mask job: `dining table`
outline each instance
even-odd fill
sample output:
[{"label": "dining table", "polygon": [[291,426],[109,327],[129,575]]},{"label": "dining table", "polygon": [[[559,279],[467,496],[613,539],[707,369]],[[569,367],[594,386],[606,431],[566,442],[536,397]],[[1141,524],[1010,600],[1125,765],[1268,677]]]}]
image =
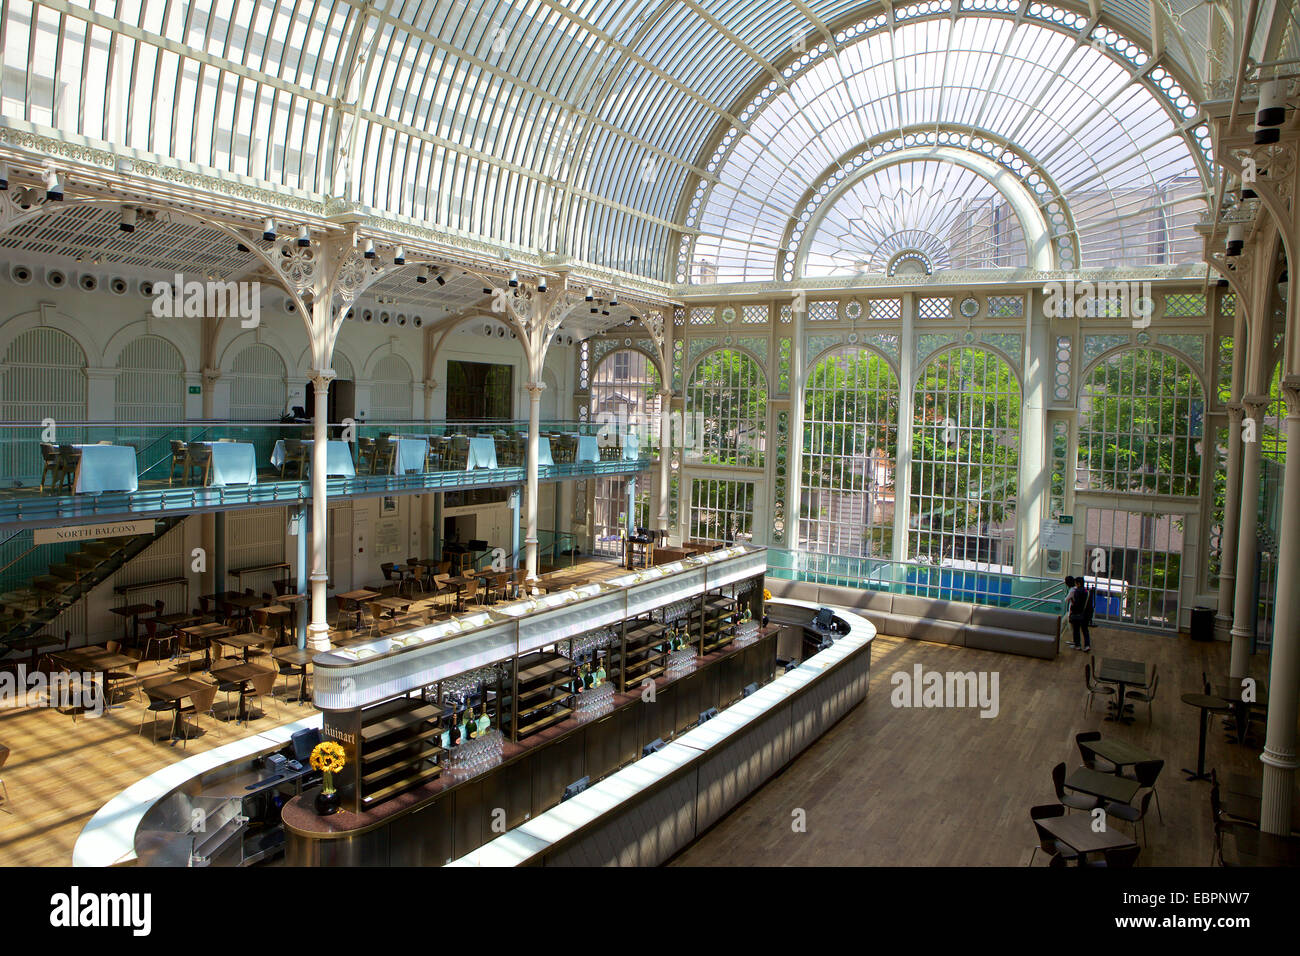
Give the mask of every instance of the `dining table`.
[{"label": "dining table", "polygon": [[205,446],[211,450],[211,464],[207,477],[207,485],[211,487],[223,487],[229,485],[254,485],[258,484],[255,445],[250,442],[224,441],[197,441],[190,444]]},{"label": "dining table", "polygon": [[1100,681],[1117,685],[1116,701],[1110,704],[1113,712],[1104,719],[1124,723],[1130,723],[1134,720],[1127,713],[1127,706],[1124,701],[1126,687],[1148,687],[1147,667],[1145,662],[1114,658],[1101,658],[1094,678]]},{"label": "dining table", "polygon": [[576,440],[575,462],[590,462],[594,463],[600,461],[599,446],[597,437],[593,435],[577,435]]},{"label": "dining table", "polygon": [[1066,814],[1056,817],[1040,818],[1033,822],[1080,855],[1136,846],[1136,842],[1131,836],[1120,829],[1113,818],[1106,816],[1103,829],[1097,830],[1096,825],[1097,821],[1093,814]]},{"label": "dining table", "polygon": [[208,689],[212,686],[185,676],[177,679],[145,688],[146,696],[156,702],[168,702],[174,705],[174,713],[172,729],[168,739],[172,747],[177,740],[185,739],[182,701],[195,692]]},{"label": "dining table", "polygon": [[238,634],[233,633],[214,637],[211,640],[220,645],[241,651],[243,662],[248,663],[248,656],[252,647],[263,645],[268,639],[259,634],[244,633]]},{"label": "dining table", "polygon": [[469,471],[478,468],[496,469],[498,465],[496,450],[495,439],[489,436],[477,436],[469,438],[468,453],[466,461],[466,470]]},{"label": "dining table", "polygon": [[202,641],[204,646],[204,657],[203,670],[210,670],[212,662],[211,651],[211,641],[234,633],[229,626],[214,622],[200,622],[180,627],[174,628],[190,638]]},{"label": "dining table", "polygon": [[299,679],[299,688],[297,702],[304,703],[308,700],[306,693],[307,669],[315,656],[315,652],[309,649],[295,646],[288,646],[272,650],[272,657],[278,661],[300,668]]},{"label": "dining table", "polygon": [[[124,639],[134,642],[139,640],[139,617],[144,614],[154,612],[155,608],[153,604],[135,603],[109,609],[114,614],[120,616],[124,619]],[[128,632],[128,620],[131,626]]]},{"label": "dining table", "polygon": [[[326,449],[326,477],[355,477],[355,468],[348,442],[333,440],[329,440]],[[284,439],[276,441],[270,461],[278,469],[285,461],[285,448]],[[307,452],[309,466],[313,456],[314,439],[304,439],[301,444]]]},{"label": "dining table", "polygon": [[1208,781],[1210,776],[1205,769],[1205,755],[1207,738],[1208,716],[1210,712],[1227,712],[1231,706],[1230,702],[1216,696],[1194,693],[1184,693],[1181,697],[1182,702],[1199,709],[1200,717],[1197,767],[1195,771],[1186,768],[1182,768],[1189,781]]},{"label": "dining table", "polygon": [[550,439],[545,436],[539,436],[538,441],[538,445],[537,462],[539,466],[552,466],[555,464],[552,453]]},{"label": "dining table", "polygon": [[1219,697],[1228,703],[1232,708],[1235,726],[1235,735],[1238,743],[1242,744],[1246,740],[1251,710],[1267,712],[1268,700],[1267,686],[1264,681],[1256,680],[1249,684],[1245,683],[1246,679],[1229,677],[1212,687],[1212,696]]},{"label": "dining table", "polygon": [[1234,825],[1225,833],[1224,858],[1233,857],[1236,865],[1255,867],[1292,867],[1300,865],[1300,837],[1277,835],[1263,832],[1245,825]]},{"label": "dining table", "polygon": [[1117,772],[1124,767],[1159,759],[1141,748],[1127,741],[1113,738],[1103,738],[1099,740],[1087,742],[1086,746],[1090,750],[1116,766]]},{"label": "dining table", "polygon": [[427,439],[395,436],[390,436],[387,440],[396,446],[395,452],[392,456],[391,473],[395,475],[400,475],[423,472],[429,451],[429,443]]},{"label": "dining table", "polygon": [[1129,803],[1140,789],[1140,784],[1135,780],[1083,767],[1079,767],[1063,782],[1066,788],[1119,803]]},{"label": "dining table", "polygon": [[80,450],[75,473],[74,493],[98,493],[109,491],[136,492],[138,488],[137,453],[134,447],[123,445],[78,444],[74,446]]},{"label": "dining table", "polygon": [[248,683],[255,678],[267,673],[267,668],[247,663],[239,662],[215,665],[211,671],[212,676],[222,684],[229,684],[238,685],[239,698],[238,717],[240,721],[246,722],[248,718],[246,706]]}]

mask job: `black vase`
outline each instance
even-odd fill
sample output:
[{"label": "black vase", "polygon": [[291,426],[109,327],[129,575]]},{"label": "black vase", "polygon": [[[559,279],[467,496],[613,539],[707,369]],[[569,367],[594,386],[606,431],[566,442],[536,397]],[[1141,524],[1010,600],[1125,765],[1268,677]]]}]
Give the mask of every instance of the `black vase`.
[{"label": "black vase", "polygon": [[335,790],[327,793],[323,790],[317,793],[314,804],[317,813],[321,816],[326,816],[331,815],[339,811],[341,807],[341,798],[339,792]]}]

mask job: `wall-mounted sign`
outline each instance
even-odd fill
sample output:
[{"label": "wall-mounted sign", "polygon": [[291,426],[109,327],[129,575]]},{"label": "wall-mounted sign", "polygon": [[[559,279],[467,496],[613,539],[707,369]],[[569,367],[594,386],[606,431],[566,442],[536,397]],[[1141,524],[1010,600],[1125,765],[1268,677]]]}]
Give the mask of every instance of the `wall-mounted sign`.
[{"label": "wall-mounted sign", "polygon": [[195,395],[201,394],[202,390],[201,386],[197,385],[189,385],[188,388],[188,394]]},{"label": "wall-mounted sign", "polygon": [[1044,520],[1041,526],[1040,545],[1044,550],[1070,552],[1072,545],[1073,529],[1072,522],[1063,524],[1053,519]]},{"label": "wall-mounted sign", "polygon": [[113,537],[149,534],[154,532],[156,524],[153,519],[139,520],[91,525],[64,527],[35,529],[33,535],[33,543],[37,545],[62,543]]}]

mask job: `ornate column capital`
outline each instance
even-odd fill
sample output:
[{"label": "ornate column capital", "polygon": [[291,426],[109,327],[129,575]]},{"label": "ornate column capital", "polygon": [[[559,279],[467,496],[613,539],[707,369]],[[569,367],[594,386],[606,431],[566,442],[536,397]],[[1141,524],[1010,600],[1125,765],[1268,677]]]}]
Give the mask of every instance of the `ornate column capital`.
[{"label": "ornate column capital", "polygon": [[546,387],[545,383],[540,381],[535,381],[526,383],[525,388],[529,393],[532,400],[539,400],[542,392]]},{"label": "ornate column capital", "polygon": [[222,371],[218,368],[204,368],[201,373],[204,384],[209,385],[213,384],[222,377]]},{"label": "ornate column capital", "polygon": [[1258,418],[1265,412],[1270,402],[1270,396],[1257,394],[1255,395],[1248,395],[1243,398],[1241,403],[1244,409],[1246,415],[1252,418]]},{"label": "ornate column capital", "polygon": [[426,391],[435,391],[439,385],[438,381],[432,378],[424,379],[423,385]]},{"label": "ornate column capital", "polygon": [[1282,378],[1281,387],[1288,410],[1288,415],[1300,417],[1300,375],[1287,375]]},{"label": "ornate column capital", "polygon": [[314,369],[310,371],[309,379],[318,389],[323,388],[328,388],[329,384],[338,376],[334,369],[329,369]]},{"label": "ornate column capital", "polygon": [[1225,404],[1230,421],[1233,426],[1240,426],[1244,413],[1244,408],[1242,402],[1238,401],[1231,401]]}]

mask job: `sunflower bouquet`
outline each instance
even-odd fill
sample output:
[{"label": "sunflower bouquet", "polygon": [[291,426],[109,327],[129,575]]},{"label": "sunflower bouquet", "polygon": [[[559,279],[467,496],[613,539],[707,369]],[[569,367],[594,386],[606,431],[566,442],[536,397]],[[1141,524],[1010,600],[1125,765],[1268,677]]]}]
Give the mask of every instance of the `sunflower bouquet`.
[{"label": "sunflower bouquet", "polygon": [[763,594],[763,599],[766,601],[770,601],[772,597],[770,590],[764,587]]},{"label": "sunflower bouquet", "polygon": [[309,760],[311,768],[323,774],[323,781],[322,792],[327,794],[334,793],[333,774],[342,771],[345,765],[345,754],[343,748],[337,743],[326,741],[318,744],[313,748]]}]

